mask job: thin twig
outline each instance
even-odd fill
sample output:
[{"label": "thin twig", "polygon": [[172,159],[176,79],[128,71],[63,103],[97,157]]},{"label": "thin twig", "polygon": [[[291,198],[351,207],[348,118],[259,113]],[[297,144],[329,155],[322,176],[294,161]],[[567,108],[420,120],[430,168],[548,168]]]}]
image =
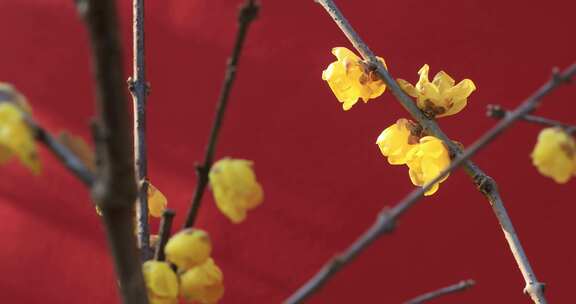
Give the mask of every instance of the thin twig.
[{"label": "thin twig", "polygon": [[376,70],[379,75],[386,83],[396,97],[402,104],[422,126],[444,141],[455,157],[448,168],[422,188],[415,189],[392,209],[385,209],[381,211],[375,223],[364,233],[343,253],[337,256],[323,267],[319,272],[289,298],[285,303],[300,303],[324,285],[339,270],[350,262],[382,234],[391,232],[395,226],[396,220],[417,202],[429,188],[458,167],[463,164],[467,173],[471,176],[478,188],[488,199],[505,235],[507,241],[525,280],[526,285],[524,290],[532,299],[536,303],[546,303],[543,293],[544,284],[537,280],[523,249],[501,199],[494,180],[483,172],[468,159],[497,137],[517,119],[534,110],[541,98],[548,94],[560,84],[567,81],[576,74],[576,64],[571,65],[563,74],[556,73],[552,79],[526,100],[511,114],[486,133],[467,149],[463,151],[446,136],[435,122],[424,115],[398,85],[356,33],[335,5],[332,0],[317,0],[328,12],[337,24],[361,54]]},{"label": "thin twig", "polygon": [[216,145],[218,137],[222,124],[232,86],[234,81],[239,59],[244,43],[249,26],[253,20],[258,16],[259,6],[254,0],[247,0],[245,4],[240,8],[238,19],[238,29],[232,54],[228,61],[224,80],[219,97],[216,112],[211,129],[208,143],[206,147],[203,164],[196,166],[197,181],[190,208],[187,214],[184,225],[185,229],[194,226],[201,203],[203,195],[208,184],[208,177],[210,169],[213,163]]},{"label": "thin twig", "polygon": [[93,71],[96,83],[96,94],[97,108],[99,115],[93,126],[96,147],[97,179],[92,189],[92,197],[102,211],[102,217],[106,230],[109,246],[114,262],[119,288],[124,304],[147,304],[148,302],[134,230],[134,202],[136,198],[136,184],[132,142],[124,83],[124,74],[122,68],[122,52],[119,34],[115,0],[82,0],[77,2],[80,14],[84,17],[89,34],[92,49]]},{"label": "thin twig", "polygon": [[43,144],[61,161],[63,165],[88,187],[91,187],[94,183],[95,178],[93,174],[78,157],[77,155],[55,138],[46,130],[36,122],[28,118],[27,123],[31,128],[37,141]]},{"label": "thin twig", "polygon": [[141,251],[142,260],[147,260],[151,258],[152,253],[149,242],[150,236],[150,232],[148,218],[148,186],[146,132],[146,110],[147,96],[149,92],[149,85],[146,80],[145,51],[145,33],[144,29],[145,19],[145,0],[133,0],[133,75],[128,80],[128,86],[133,99],[134,117],[134,141],[135,149],[134,151],[137,177],[139,182],[137,198],[138,203],[136,207],[138,244]]},{"label": "thin twig", "polygon": [[[570,133],[576,132],[576,125],[573,125],[554,120],[539,116],[527,114],[520,118],[520,119],[531,123],[538,124],[546,126],[554,127],[558,127],[563,129]],[[487,105],[487,116],[497,119],[501,119],[505,117],[511,112],[503,108],[499,105]]]},{"label": "thin twig", "polygon": [[470,288],[475,285],[475,281],[471,280],[465,280],[458,283],[430,292],[424,294],[408,301],[404,304],[419,304],[424,303],[430,300],[434,299],[450,294],[464,291]]},{"label": "thin twig", "polygon": [[160,224],[159,235],[157,246],[155,249],[155,253],[154,258],[156,260],[161,261],[165,260],[164,248],[170,237],[171,230],[173,219],[175,215],[175,211],[171,209],[165,209],[162,215],[162,219]]}]

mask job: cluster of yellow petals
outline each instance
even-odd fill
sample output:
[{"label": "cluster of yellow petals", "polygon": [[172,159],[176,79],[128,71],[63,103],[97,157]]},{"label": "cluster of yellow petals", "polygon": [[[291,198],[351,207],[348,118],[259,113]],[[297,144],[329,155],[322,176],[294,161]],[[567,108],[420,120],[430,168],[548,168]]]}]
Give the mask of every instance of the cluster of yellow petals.
[{"label": "cluster of yellow petals", "polygon": [[[445,169],[450,165],[450,159],[448,150],[438,138],[431,136],[426,136],[419,138],[417,134],[412,134],[414,124],[406,119],[400,119],[393,125],[387,128],[381,133],[376,142],[379,147],[382,154],[387,157],[389,163],[393,165],[407,165],[409,169],[409,175],[413,184],[421,187],[432,181],[435,178]],[[424,194],[428,196],[435,193],[439,187],[439,183],[445,180],[447,176],[433,186]]]},{"label": "cluster of yellow petals", "polygon": [[209,173],[209,180],[217,206],[222,213],[226,216],[234,223],[241,223],[246,217],[247,211],[256,207],[262,203],[263,199],[263,189],[256,179],[255,174],[253,170],[251,161],[240,159],[224,158],[214,163]]},{"label": "cluster of yellow petals", "polygon": [[148,193],[147,191],[148,199],[148,211],[150,216],[155,217],[162,217],[162,215],[167,206],[167,199],[162,192],[159,191],[155,186],[148,182]]},{"label": "cluster of yellow petals", "polygon": [[171,268],[168,262],[149,260],[144,263],[142,267],[145,282],[147,289],[148,296],[150,304],[174,304],[178,303],[179,285],[177,275]]},{"label": "cluster of yellow petals", "polygon": [[418,72],[420,76],[419,80],[415,86],[402,79],[397,79],[398,83],[403,90],[409,95],[416,98],[417,104],[420,109],[432,117],[440,117],[453,115],[461,111],[467,104],[467,99],[476,88],[475,84],[469,79],[465,79],[455,85],[455,80],[449,76],[446,72],[442,71],[438,72],[434,77],[432,82],[429,81],[429,67],[426,63]]},{"label": "cluster of yellow petals", "polygon": [[[167,262],[174,264],[177,268],[177,274],[170,268],[168,268],[177,281],[174,285],[170,280],[170,287],[176,286],[174,291],[170,288],[170,300],[174,299],[177,301],[178,294],[187,301],[200,304],[213,304],[218,302],[222,297],[224,293],[223,276],[222,272],[211,257],[212,245],[208,235],[204,230],[188,228],[181,231],[176,234],[169,239],[164,249]],[[152,281],[146,278],[146,269],[144,269],[151,304],[162,303],[178,303],[176,302],[154,302],[154,298],[159,298],[159,293],[150,282]],[[171,276],[166,274],[166,277]]]},{"label": "cluster of yellow petals", "polygon": [[531,155],[533,164],[542,175],[552,178],[558,183],[566,183],[572,175],[576,175],[576,143],[573,137],[559,128],[546,128],[541,131],[538,137],[536,145]]},{"label": "cluster of yellow petals", "polygon": [[[364,102],[377,97],[384,93],[386,87],[384,83],[373,71],[369,71],[364,63],[358,56],[348,49],[344,47],[336,47],[332,49],[332,53],[338,60],[329,65],[322,73],[322,79],[326,81],[338,100],[341,102],[344,110],[349,110],[361,97]],[[385,61],[379,57],[378,58],[385,66]]]}]

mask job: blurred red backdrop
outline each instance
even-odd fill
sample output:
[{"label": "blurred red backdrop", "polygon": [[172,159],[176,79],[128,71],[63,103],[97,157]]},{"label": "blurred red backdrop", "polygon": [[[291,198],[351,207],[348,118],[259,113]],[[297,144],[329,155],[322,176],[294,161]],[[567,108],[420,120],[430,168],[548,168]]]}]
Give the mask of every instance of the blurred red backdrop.
[{"label": "blurred red backdrop", "polygon": [[[214,241],[214,255],[224,272],[227,291],[222,303],[278,303],[308,279],[328,259],[343,249],[371,224],[380,208],[394,204],[412,189],[405,166],[389,166],[374,143],[381,130],[407,114],[389,94],[345,113],[319,75],[332,60],[331,47],[350,45],[325,12],[312,1],[262,1],[261,16],[250,30],[217,154],[255,160],[258,177],[265,188],[265,204],[249,214],[246,223],[233,225],[217,211],[209,193],[200,213],[199,226],[209,231]],[[552,66],[566,67],[576,56],[572,22],[575,8],[574,1],[337,1],[356,29],[376,53],[386,59],[392,75],[414,81],[421,64],[430,63],[433,74],[443,68],[456,79],[472,78],[478,87],[463,113],[439,121],[446,132],[467,145],[495,123],[483,115],[488,102],[514,107],[549,78]],[[437,194],[424,200],[403,218],[394,234],[383,237],[316,295],[309,303],[398,303],[421,293],[471,277],[478,285],[465,293],[444,298],[437,303],[529,303],[522,293],[523,281],[491,209],[462,172],[456,172],[443,184]],[[42,147],[43,175],[35,178],[15,162],[0,168],[0,228],[4,239],[0,257],[0,289],[4,303],[118,303],[113,272],[101,224],[90,202],[88,192]],[[170,206],[178,211],[176,226],[180,227],[195,180],[193,164],[201,159],[225,65],[235,31],[235,15],[241,0],[175,0],[147,2],[147,66],[152,88],[149,104],[150,179],[168,196]],[[14,83],[29,98],[37,119],[52,131],[69,129],[89,139],[88,120],[94,115],[93,88],[86,34],[70,0],[1,0],[0,36],[3,42],[0,54],[0,80]],[[520,122],[474,160],[498,181],[507,207],[536,273],[548,286],[547,295],[551,303],[573,303],[573,274],[576,269],[576,247],[572,236],[575,180],[561,186],[538,174],[528,158],[540,127]],[[559,89],[545,101],[538,114],[574,123],[576,89],[572,86]],[[125,46],[126,72],[130,72],[130,0],[118,4]]]}]

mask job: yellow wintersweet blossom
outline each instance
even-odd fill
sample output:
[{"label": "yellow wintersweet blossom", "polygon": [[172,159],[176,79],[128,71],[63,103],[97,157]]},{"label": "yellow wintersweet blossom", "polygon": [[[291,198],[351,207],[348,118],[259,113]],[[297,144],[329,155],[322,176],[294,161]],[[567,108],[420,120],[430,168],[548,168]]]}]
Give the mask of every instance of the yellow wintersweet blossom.
[{"label": "yellow wintersweet blossom", "polygon": [[11,159],[15,154],[25,166],[31,170],[33,174],[38,175],[41,170],[41,165],[39,160],[33,133],[25,120],[25,113],[23,109],[15,103],[9,102],[0,102],[0,165]]},{"label": "yellow wintersweet blossom", "polygon": [[148,260],[143,264],[142,268],[150,304],[174,304],[178,303],[179,285],[177,276],[168,263],[160,261]]},{"label": "yellow wintersweet blossom", "polygon": [[432,82],[429,81],[429,67],[426,63],[418,72],[420,76],[419,80],[415,86],[402,79],[397,79],[398,83],[403,90],[409,95],[416,98],[418,107],[430,116],[439,117],[453,115],[461,111],[467,104],[467,99],[472,92],[476,90],[476,86],[471,79],[464,79],[455,86],[455,80],[449,76],[446,72],[441,71],[436,74]]},{"label": "yellow wintersweet blossom", "polygon": [[568,134],[560,128],[545,128],[540,133],[536,145],[531,155],[533,163],[542,175],[553,178],[558,183],[566,183],[570,178],[572,174],[576,175],[576,143],[573,137]]},{"label": "yellow wintersweet blossom", "polygon": [[406,164],[408,152],[414,148],[418,142],[418,138],[411,133],[415,125],[406,119],[399,119],[395,124],[385,129],[378,137],[376,143],[379,147],[382,154],[387,157],[389,163],[393,165],[399,165]]},{"label": "yellow wintersweet blossom", "polygon": [[180,276],[181,288],[180,292],[182,296],[186,301],[204,304],[211,304],[216,303],[220,300],[224,293],[223,276],[222,272],[218,266],[214,262],[212,258],[209,258],[202,264],[187,271]]},{"label": "yellow wintersweet blossom", "polygon": [[149,215],[155,217],[161,217],[163,213],[167,206],[167,200],[165,196],[154,186],[150,183],[148,183],[148,207]]},{"label": "yellow wintersweet blossom", "polygon": [[[450,158],[448,150],[440,139],[432,136],[425,136],[420,139],[416,147],[409,151],[407,157],[407,164],[409,168],[409,175],[413,184],[421,187],[434,179],[445,169],[450,165]],[[431,187],[425,194],[427,196],[434,194],[438,190],[440,182],[443,182],[448,176],[448,175]]]},{"label": "yellow wintersweet blossom", "polygon": [[255,174],[253,170],[251,161],[240,159],[224,158],[214,163],[210,171],[209,176],[210,185],[215,198],[216,204],[220,211],[230,219],[234,223],[241,223],[246,217],[247,211],[252,209],[261,204],[263,200],[263,191],[261,186],[256,179]]},{"label": "yellow wintersweet blossom", "polygon": [[189,229],[185,229],[172,236],[168,241],[164,249],[166,260],[176,265],[181,272],[189,269],[206,261],[210,256],[212,248],[210,237],[204,230],[190,228]]},{"label": "yellow wintersweet blossom", "polygon": [[[382,95],[386,88],[385,83],[379,78],[375,72],[369,70],[360,58],[350,50],[344,47],[336,47],[332,49],[332,54],[336,56],[337,60],[329,65],[327,69],[322,72],[322,79],[328,82],[331,89],[337,98],[343,105],[343,110],[349,110],[361,97],[364,102]],[[387,66],[382,58],[377,57],[385,66]]]}]

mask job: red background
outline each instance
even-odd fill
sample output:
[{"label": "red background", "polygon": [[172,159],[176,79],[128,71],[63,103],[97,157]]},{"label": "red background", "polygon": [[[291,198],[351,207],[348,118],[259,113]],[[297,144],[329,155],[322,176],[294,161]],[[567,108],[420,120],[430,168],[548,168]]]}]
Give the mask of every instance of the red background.
[{"label": "red background", "polygon": [[[258,177],[265,188],[265,203],[251,214],[243,224],[233,225],[216,210],[209,192],[199,218],[199,226],[209,231],[214,241],[214,257],[224,272],[227,291],[222,303],[278,303],[306,281],[334,253],[343,249],[371,224],[380,208],[394,204],[412,189],[405,166],[389,166],[374,143],[381,130],[407,114],[389,94],[345,113],[319,75],[332,60],[331,47],[350,45],[320,6],[311,1],[262,1],[261,17],[251,27],[217,154],[255,160]],[[552,66],[566,67],[576,56],[572,22],[575,7],[572,1],[356,1],[339,1],[342,10],[373,50],[386,59],[392,75],[415,82],[420,65],[430,63],[433,74],[443,68],[457,80],[471,77],[479,88],[470,99],[468,108],[456,116],[441,119],[441,126],[455,139],[467,145],[495,123],[483,115],[488,102],[514,107],[549,78]],[[470,278],[478,282],[472,290],[441,299],[438,303],[530,303],[522,293],[524,283],[490,207],[460,170],[443,183],[437,194],[424,200],[404,217],[393,235],[385,236],[329,283],[310,303],[398,303],[423,292]],[[74,178],[42,147],[43,176],[34,178],[15,161],[0,169],[0,228],[3,244],[0,253],[0,294],[4,303],[117,303],[114,276],[102,228],[83,185]],[[240,0],[175,0],[147,2],[148,73],[152,88],[149,104],[150,175],[153,183],[167,195],[170,206],[178,211],[175,225],[180,226],[195,182],[193,163],[201,159],[225,65],[235,31],[235,16]],[[30,100],[37,119],[52,131],[68,129],[89,139],[87,121],[94,115],[92,83],[86,34],[70,0],[1,0],[0,37],[0,80],[14,83]],[[499,183],[506,204],[539,279],[548,284],[547,296],[552,303],[572,303],[576,252],[573,234],[575,180],[561,186],[538,174],[528,158],[540,127],[521,122],[474,159]],[[538,114],[574,123],[576,88],[564,87],[546,99]],[[119,4],[126,58],[126,73],[130,73],[130,0]]]}]

